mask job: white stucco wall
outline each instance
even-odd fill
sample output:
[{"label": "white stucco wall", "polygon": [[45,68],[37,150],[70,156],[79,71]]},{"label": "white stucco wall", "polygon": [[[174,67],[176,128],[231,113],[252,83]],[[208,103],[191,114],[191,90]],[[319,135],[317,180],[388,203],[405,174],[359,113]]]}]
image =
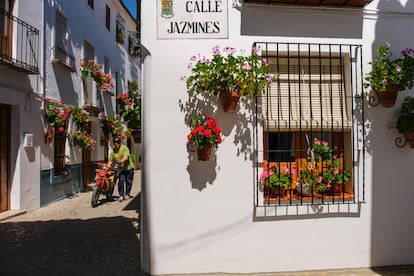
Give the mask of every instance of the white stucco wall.
[{"label": "white stucco wall", "polygon": [[364,71],[370,70],[368,64],[376,47],[390,40],[396,55],[407,46],[414,48],[413,29],[408,27],[414,23],[411,14],[414,8],[403,1],[374,0],[363,12],[308,9],[288,9],[248,7],[236,9],[229,0],[229,39],[157,39],[157,1],[142,0],[142,43],[147,52],[143,59],[144,131],[142,182],[143,189],[142,224],[142,252],[144,269],[154,274],[221,272],[263,272],[365,267],[414,263],[412,251],[414,241],[410,232],[414,225],[411,219],[413,185],[410,172],[414,159],[414,152],[407,147],[399,148],[393,144],[399,134],[386,128],[395,114],[402,99],[414,91],[406,91],[400,94],[395,108],[386,109],[379,106],[366,108],[367,129],[365,163],[365,201],[355,216],[343,215],[283,219],[275,217],[260,221],[255,218],[254,189],[253,146],[243,150],[237,139],[237,129],[235,125],[241,116],[248,116],[253,111],[243,107],[235,114],[228,114],[205,105],[204,110],[215,115],[224,133],[224,141],[209,162],[194,162],[194,153],[187,152],[186,137],[189,131],[186,120],[188,96],[185,83],[179,79],[190,72],[186,67],[191,56],[198,53],[209,54],[215,45],[232,46],[248,50],[255,41],[283,42],[354,43],[363,45]]},{"label": "white stucco wall", "polygon": [[[34,119],[39,115],[40,105],[34,94],[42,92],[42,81],[41,76],[22,73],[6,66],[0,66],[0,103],[11,106],[10,168],[11,170],[10,209],[31,209],[39,207],[40,203],[40,191],[38,183],[40,183],[40,174],[39,167],[40,154],[39,139],[43,138],[42,128],[38,120]],[[42,27],[42,22],[43,10],[36,8],[42,5],[43,1],[39,0],[35,0],[28,3],[23,3],[23,1],[15,1],[12,14],[40,31]],[[25,134],[33,134],[34,140],[34,147],[27,148],[23,147],[23,142]],[[37,65],[40,71],[43,65],[40,59]],[[39,54],[41,53],[41,47],[39,47]],[[43,34],[40,32],[40,40]]]}]

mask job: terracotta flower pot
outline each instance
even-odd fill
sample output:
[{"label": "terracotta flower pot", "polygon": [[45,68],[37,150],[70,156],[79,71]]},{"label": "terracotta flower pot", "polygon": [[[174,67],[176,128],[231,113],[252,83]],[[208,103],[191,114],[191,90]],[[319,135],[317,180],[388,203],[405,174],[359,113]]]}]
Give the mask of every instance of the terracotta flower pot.
[{"label": "terracotta flower pot", "polygon": [[380,100],[381,105],[384,107],[393,107],[395,104],[396,100],[399,90],[399,88],[394,86],[390,86],[392,87],[387,87],[385,91],[376,91],[377,94]]},{"label": "terracotta flower pot", "polygon": [[53,139],[46,136],[45,137],[45,143],[47,144],[51,144],[52,140]]},{"label": "terracotta flower pot", "polygon": [[210,158],[212,150],[212,145],[210,144],[211,145],[207,145],[202,148],[197,148],[197,153],[198,161],[208,161]]},{"label": "terracotta flower pot", "polygon": [[224,92],[220,92],[219,96],[221,100],[224,112],[232,113],[236,112],[238,104],[238,102],[240,98],[240,94],[237,92],[230,92],[232,93]]},{"label": "terracotta flower pot", "polygon": [[404,135],[406,139],[406,140],[410,146],[410,148],[414,148],[414,131],[412,132],[404,133]]}]

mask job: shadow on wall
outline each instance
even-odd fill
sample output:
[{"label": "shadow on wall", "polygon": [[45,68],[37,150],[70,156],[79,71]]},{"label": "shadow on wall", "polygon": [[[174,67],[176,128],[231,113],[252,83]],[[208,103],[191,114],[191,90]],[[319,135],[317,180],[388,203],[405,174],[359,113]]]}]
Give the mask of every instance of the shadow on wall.
[{"label": "shadow on wall", "polygon": [[[295,8],[283,9],[277,6],[261,5],[261,7],[257,6],[246,6],[241,9],[241,35],[268,36],[305,37],[343,38],[352,38],[359,39],[362,37],[363,15],[363,10],[344,10],[332,11],[323,13],[319,11],[313,12],[307,8],[307,12],[302,12],[303,10]],[[298,14],[300,19],[298,21]]]},{"label": "shadow on wall", "polygon": [[[213,152],[209,161],[198,161],[193,145],[187,144],[188,160],[187,170],[189,174],[192,188],[202,191],[209,184],[213,183],[217,176],[217,172],[220,168],[217,161],[217,155],[216,151],[220,151],[220,148],[225,146],[225,144],[229,144],[231,140],[236,147],[236,151],[235,156],[241,156],[242,154],[245,161],[254,159],[254,154],[252,142],[252,132],[254,104],[252,100],[241,98],[236,113],[226,113],[222,110],[220,99],[216,96],[211,96],[195,94],[190,93],[187,102],[180,99],[178,104],[180,109],[184,116],[184,122],[188,128],[188,133],[191,131],[192,119],[195,115],[200,114],[207,116],[211,115],[215,117],[222,132],[223,143]],[[235,133],[233,139],[230,137],[233,132]]]},{"label": "shadow on wall", "polygon": [[[413,90],[399,91],[395,107],[385,108],[380,105],[368,108],[367,120],[370,124],[370,129],[367,133],[367,139],[370,143],[367,149],[368,153],[373,156],[372,160],[372,184],[367,187],[372,187],[371,266],[410,264],[414,263],[413,249],[414,243],[412,232],[414,228],[414,222],[411,218],[414,205],[411,197],[414,192],[412,176],[412,165],[414,161],[414,151],[407,146],[399,149],[395,144],[395,139],[400,136],[396,130],[391,131],[387,129],[387,125],[391,122],[401,107],[401,103],[406,96],[414,94]],[[414,48],[414,29],[409,27],[414,25],[414,18],[412,14],[414,10],[414,0],[401,1],[391,0],[378,0],[378,17],[375,27],[375,39],[372,46],[372,54],[376,55],[376,49],[387,42],[391,43],[391,50],[394,57],[398,57],[400,51],[406,48]],[[364,64],[366,71],[370,70],[369,65]]]}]

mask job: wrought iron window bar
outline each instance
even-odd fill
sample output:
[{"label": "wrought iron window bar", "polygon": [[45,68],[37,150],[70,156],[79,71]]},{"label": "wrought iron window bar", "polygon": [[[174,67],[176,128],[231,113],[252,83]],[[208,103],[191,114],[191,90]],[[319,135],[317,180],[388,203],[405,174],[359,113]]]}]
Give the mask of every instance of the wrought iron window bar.
[{"label": "wrought iron window bar", "polygon": [[39,74],[38,62],[40,43],[39,30],[30,25],[24,21],[10,14],[3,9],[0,9],[0,60],[1,62],[10,66],[17,70],[30,74]]},{"label": "wrought iron window bar", "polygon": [[59,46],[55,46],[54,48],[53,46],[53,54],[54,60],[59,62],[69,69],[70,71],[75,72],[76,70],[75,64],[75,60],[73,56],[71,55],[66,51],[60,47]]},{"label": "wrought iron window bar", "polygon": [[[364,112],[364,101],[362,83],[363,78],[362,69],[362,45],[258,42],[253,45],[260,49],[262,57],[269,65],[270,73],[274,73],[274,82],[262,97],[257,99],[256,104],[254,140],[255,150],[257,154],[256,166],[255,207],[272,206],[326,205],[342,203],[356,203],[365,201],[365,174],[364,151],[365,147]],[[351,178],[346,187],[339,192],[335,192],[335,186],[344,185],[332,183],[332,192],[318,193],[314,190],[307,196],[303,195],[302,190],[294,190],[295,183],[291,183],[287,193],[271,196],[269,190],[265,188],[260,176],[263,169],[263,161],[273,156],[272,162],[280,169],[283,165],[297,170],[295,179],[299,174],[300,167],[304,165],[303,160],[309,161],[308,152],[311,148],[312,137],[307,142],[305,138],[313,135],[320,137],[330,137],[330,143],[337,139],[337,145],[332,150],[341,156],[341,170],[345,167],[345,159],[348,167],[351,171]],[[287,143],[278,141],[288,147],[270,145],[268,133],[274,133],[282,135],[292,135],[297,137]]]}]

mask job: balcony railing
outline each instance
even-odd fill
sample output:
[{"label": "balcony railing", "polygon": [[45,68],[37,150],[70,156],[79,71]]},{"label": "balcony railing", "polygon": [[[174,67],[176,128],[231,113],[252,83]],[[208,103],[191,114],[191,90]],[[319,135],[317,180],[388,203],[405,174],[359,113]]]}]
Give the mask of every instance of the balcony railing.
[{"label": "balcony railing", "polygon": [[65,50],[58,46],[55,46],[53,49],[53,60],[54,62],[58,62],[65,66],[68,69],[73,72],[76,71],[75,62],[75,61],[74,57],[65,51]]},{"label": "balcony railing", "polygon": [[6,64],[19,71],[31,74],[39,74],[38,62],[40,43],[39,30],[20,19],[8,13],[8,12],[0,8],[0,62]]}]

